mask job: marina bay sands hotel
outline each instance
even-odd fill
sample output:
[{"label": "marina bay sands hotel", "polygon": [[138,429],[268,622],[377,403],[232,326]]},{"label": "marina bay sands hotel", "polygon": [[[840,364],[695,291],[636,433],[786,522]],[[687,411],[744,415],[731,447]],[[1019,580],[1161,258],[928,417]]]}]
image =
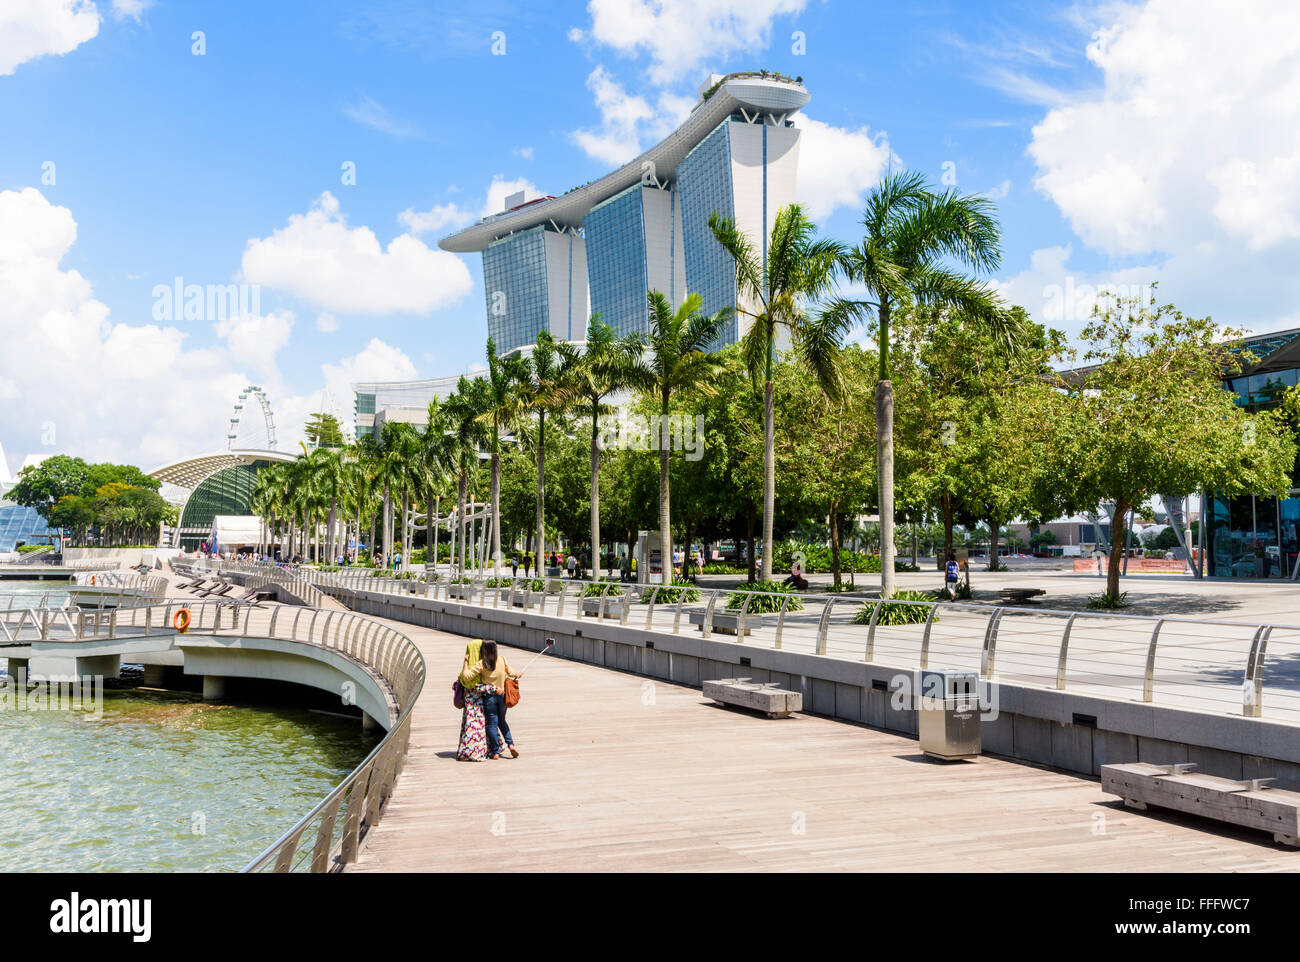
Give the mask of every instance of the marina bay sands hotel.
[{"label": "marina bay sands hotel", "polygon": [[[715,210],[752,238],[762,256],[778,210],[794,201],[800,132],[790,118],[811,99],[800,80],[764,72],[711,77],[700,86],[700,100],[681,126],[637,158],[605,176],[561,195],[526,200],[521,193],[506,199],[505,209],[439,241],[441,249],[458,253],[482,252],[487,331],[502,354],[528,347],[544,329],[560,340],[583,341],[593,312],[618,333],[648,332],[647,290],[660,290],[678,307],[688,293],[700,293],[705,314],[738,305],[734,263],[712,234],[707,223]],[[431,397],[454,390],[455,377],[431,381],[356,385],[357,435],[375,433],[384,419],[416,417]],[[743,317],[733,316],[721,342],[732,343],[745,333]]]}]

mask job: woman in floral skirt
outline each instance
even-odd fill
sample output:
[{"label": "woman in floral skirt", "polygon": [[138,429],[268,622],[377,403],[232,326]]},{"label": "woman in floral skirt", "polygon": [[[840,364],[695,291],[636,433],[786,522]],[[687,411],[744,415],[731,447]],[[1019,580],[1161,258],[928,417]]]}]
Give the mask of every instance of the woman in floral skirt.
[{"label": "woman in floral skirt", "polygon": [[463,693],[464,706],[459,744],[457,754],[457,760],[470,761],[485,761],[488,754],[484,708],[484,694],[479,689],[476,676],[469,671],[480,659],[482,639],[475,639],[468,643],[460,677]]}]

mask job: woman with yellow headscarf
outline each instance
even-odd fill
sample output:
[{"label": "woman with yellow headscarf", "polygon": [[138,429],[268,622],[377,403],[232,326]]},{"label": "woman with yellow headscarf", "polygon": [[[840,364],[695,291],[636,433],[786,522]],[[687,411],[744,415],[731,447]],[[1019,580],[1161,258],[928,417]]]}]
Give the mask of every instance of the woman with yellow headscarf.
[{"label": "woman with yellow headscarf", "polygon": [[478,679],[469,669],[480,660],[483,639],[472,639],[467,645],[464,665],[459,679],[463,689],[464,706],[457,760],[482,761],[487,760],[488,751],[483,700],[483,692],[479,691]]}]

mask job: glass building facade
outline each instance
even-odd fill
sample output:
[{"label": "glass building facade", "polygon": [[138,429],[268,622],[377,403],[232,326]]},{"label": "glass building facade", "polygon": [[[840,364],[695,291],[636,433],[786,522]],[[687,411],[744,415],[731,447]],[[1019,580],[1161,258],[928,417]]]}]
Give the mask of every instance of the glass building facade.
[{"label": "glass building facade", "polygon": [[[1205,499],[1202,511],[1206,526],[1206,575],[1214,577],[1261,579],[1291,578],[1300,555],[1300,543],[1297,536],[1300,522],[1300,468],[1299,462],[1292,474],[1291,496],[1284,498],[1255,495],[1227,497],[1212,493]],[[1300,379],[1300,368],[1281,363],[1283,357],[1294,352],[1289,347],[1300,331],[1276,333],[1246,340],[1245,347],[1257,358],[1265,358],[1256,368],[1275,366],[1275,370],[1256,370],[1225,382],[1225,387],[1234,393],[1238,404],[1252,411],[1267,410],[1280,404],[1282,392]],[[1272,354],[1280,355],[1269,364]]]},{"label": "glass building facade", "polygon": [[52,543],[51,534],[46,523],[34,508],[6,503],[0,500],[0,554],[14,551],[19,544],[44,543]]},{"label": "glass building facade", "polygon": [[584,220],[584,231],[587,242],[589,279],[592,311],[620,335],[637,332],[646,332],[648,316],[645,224],[642,199],[642,187],[638,184],[592,208]]},{"label": "glass building facade", "polygon": [[[702,313],[711,315],[722,309],[736,306],[735,266],[730,256],[712,234],[708,221],[715,211],[722,217],[734,218],[732,163],[729,134],[731,119],[720,124],[689,153],[679,166],[677,188],[681,203],[685,247],[684,256],[687,291],[700,293]],[[715,347],[733,343],[738,339],[737,319],[732,315]]]},{"label": "glass building facade", "polygon": [[252,515],[250,503],[258,471],[268,466],[270,462],[258,460],[251,464],[237,465],[218,471],[200,483],[191,493],[184,506],[179,522],[180,547],[187,551],[195,550],[210,536],[213,518],[218,515]]},{"label": "glass building facade", "polygon": [[545,227],[538,226],[495,241],[483,251],[483,271],[489,336],[493,339],[498,351],[504,353],[534,343],[540,330],[550,330]]}]

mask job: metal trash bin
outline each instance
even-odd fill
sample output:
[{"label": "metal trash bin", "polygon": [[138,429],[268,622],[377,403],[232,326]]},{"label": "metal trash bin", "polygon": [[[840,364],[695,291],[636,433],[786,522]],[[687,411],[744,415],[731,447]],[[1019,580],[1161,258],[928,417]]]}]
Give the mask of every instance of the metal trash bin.
[{"label": "metal trash bin", "polygon": [[927,755],[946,760],[964,759],[978,756],[982,749],[980,726],[979,677],[976,671],[949,669],[920,669],[917,701],[920,749]]}]

